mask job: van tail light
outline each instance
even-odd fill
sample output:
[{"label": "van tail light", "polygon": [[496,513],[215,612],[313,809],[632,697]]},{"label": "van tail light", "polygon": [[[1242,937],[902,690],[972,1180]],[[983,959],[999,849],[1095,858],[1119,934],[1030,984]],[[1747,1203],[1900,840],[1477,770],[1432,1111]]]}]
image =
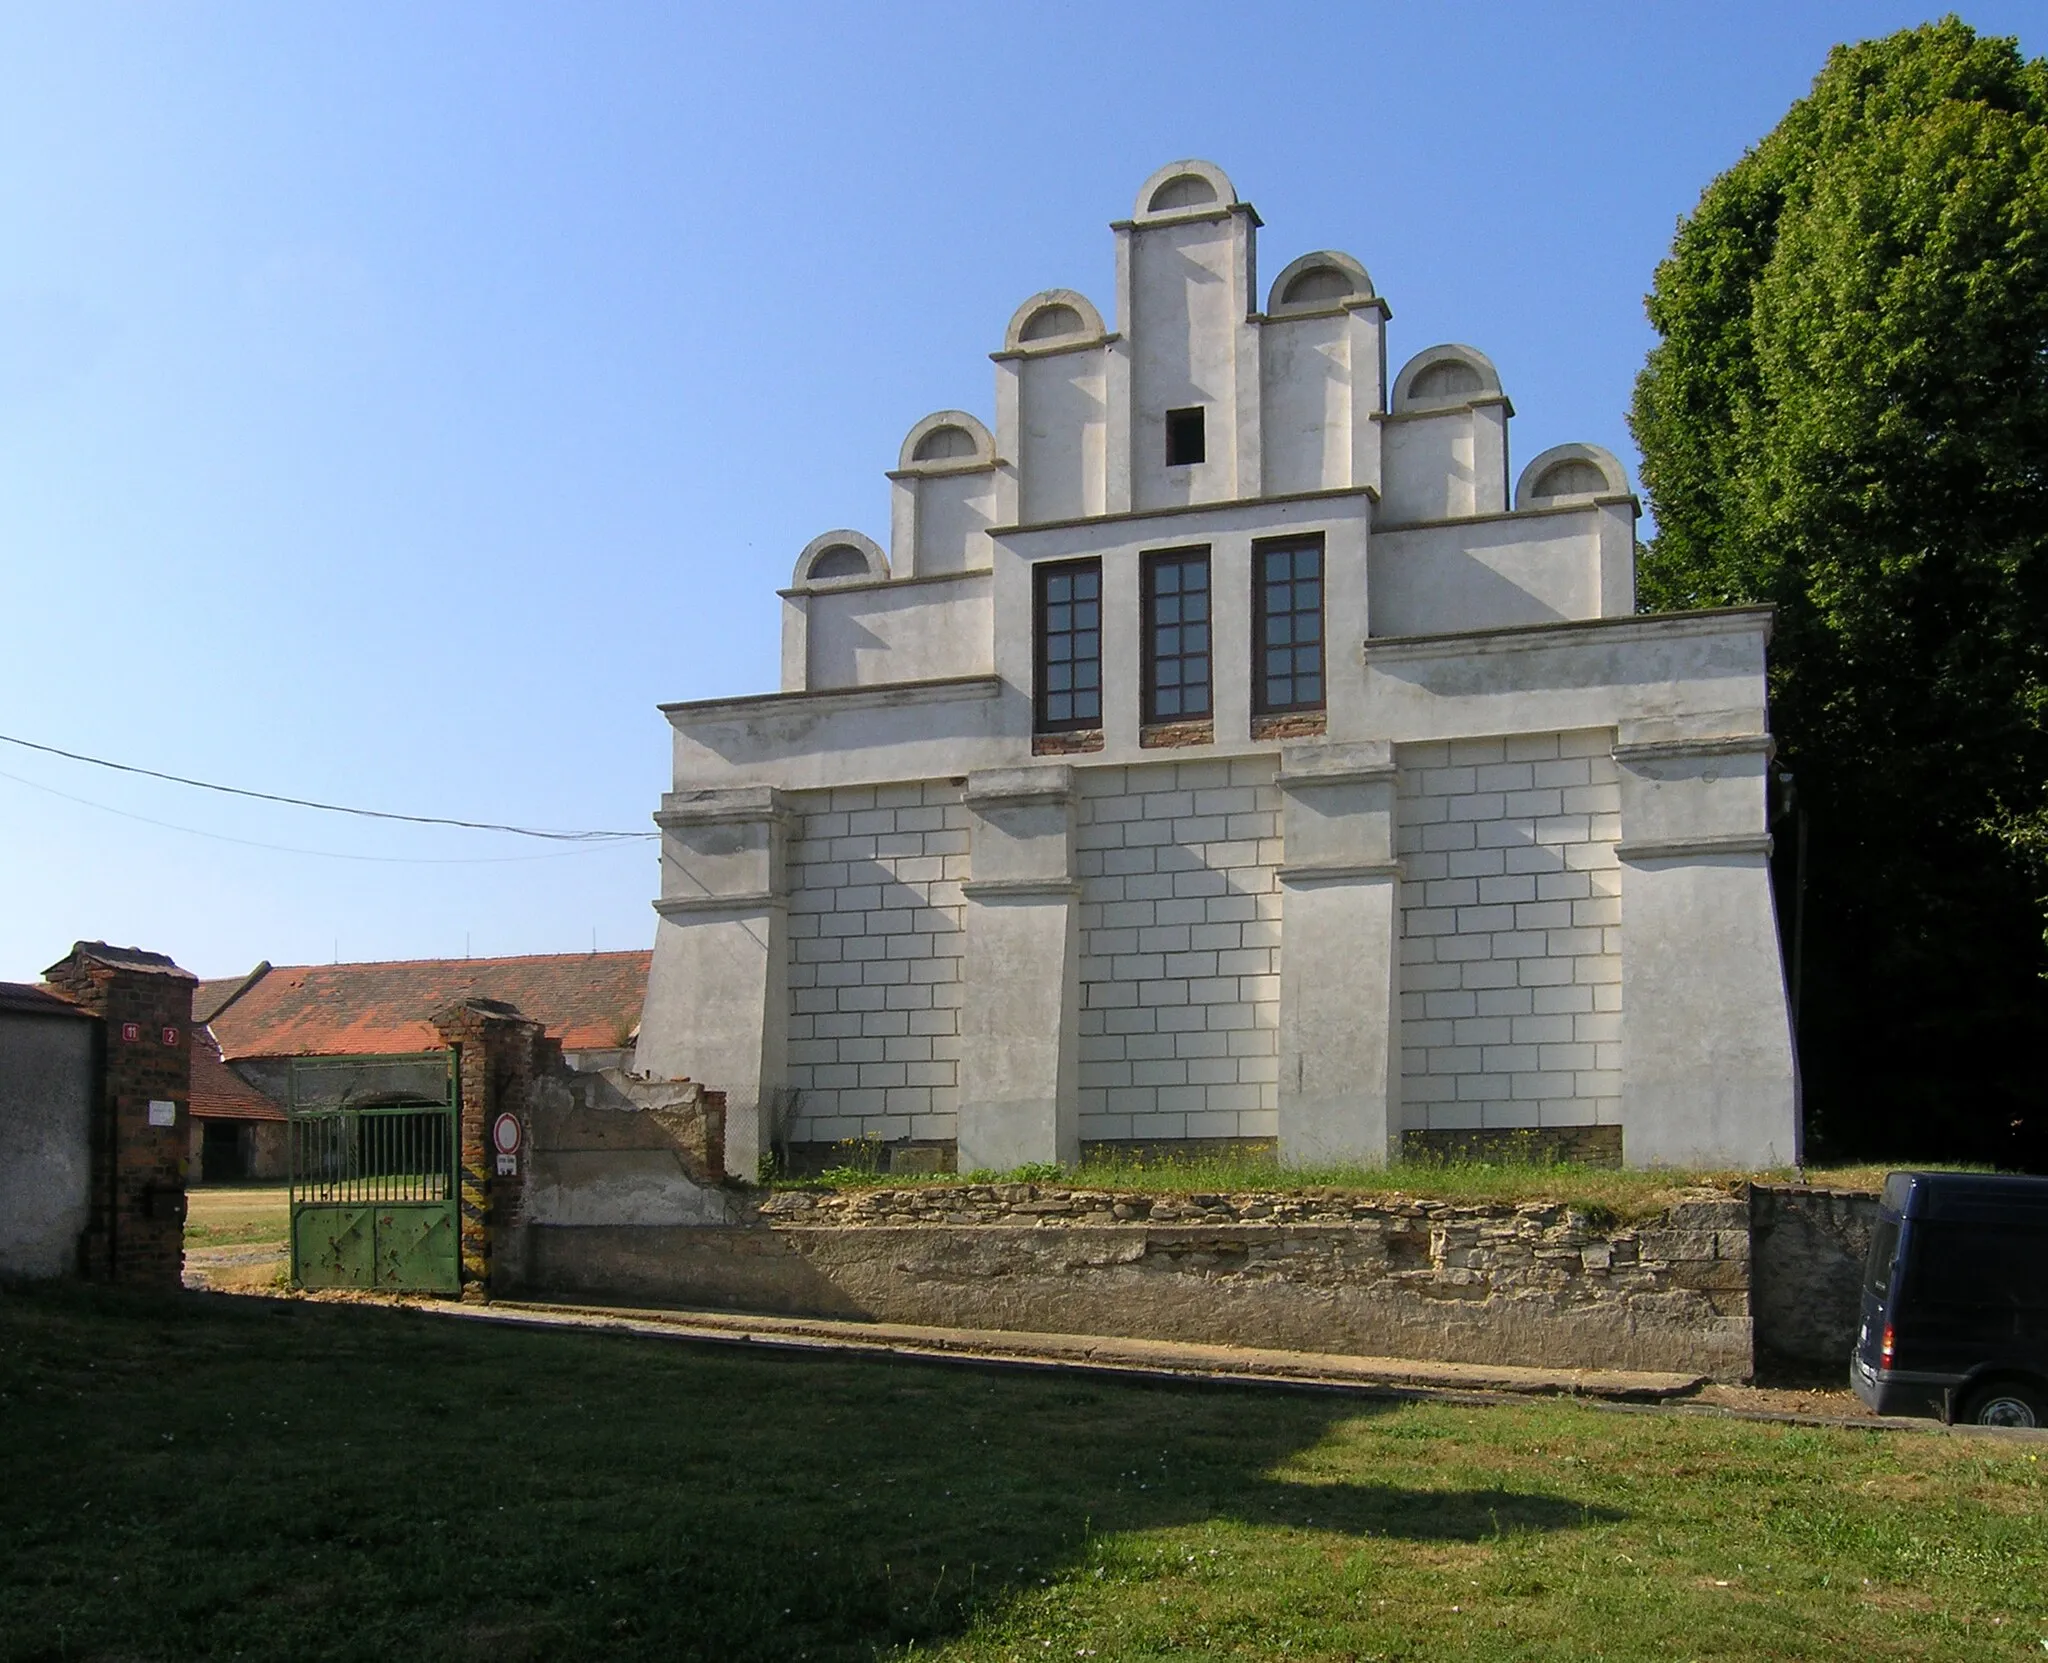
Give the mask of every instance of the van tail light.
[{"label": "van tail light", "polygon": [[1883,1330],[1880,1349],[1880,1366],[1890,1367],[1893,1360],[1895,1345],[1893,1327],[1888,1323]]}]

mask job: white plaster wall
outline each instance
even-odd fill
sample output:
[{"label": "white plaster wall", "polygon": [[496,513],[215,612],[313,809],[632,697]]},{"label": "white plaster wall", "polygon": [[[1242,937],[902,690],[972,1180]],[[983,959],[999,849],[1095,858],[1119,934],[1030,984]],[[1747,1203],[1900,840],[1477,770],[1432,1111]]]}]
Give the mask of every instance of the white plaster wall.
[{"label": "white plaster wall", "polygon": [[916,517],[912,574],[925,577],[989,568],[993,551],[987,533],[995,515],[995,474],[991,471],[929,475],[915,479]]},{"label": "white plaster wall", "polygon": [[[1327,537],[1330,742],[1372,739],[1408,742],[1642,722],[1667,737],[1768,733],[1763,666],[1770,619],[1763,609],[1597,620],[1529,630],[1422,640],[1366,639],[1366,571],[1361,520],[1336,513],[1362,500],[1349,497],[1015,534],[1001,538],[994,575],[1000,618],[994,676],[935,686],[886,686],[795,697],[769,695],[664,706],[673,727],[672,770],[677,783],[804,790],[938,777],[1030,764],[1030,559],[1096,550],[1104,554],[1107,746],[1089,765],[1139,762],[1156,755],[1137,745],[1137,555],[1142,549],[1207,539],[1213,550],[1262,530],[1324,529]],[[1242,705],[1219,705],[1215,755],[1265,754],[1272,743],[1249,739]],[[1246,650],[1237,626],[1218,623],[1218,668]]]},{"label": "white plaster wall", "polygon": [[1424,415],[1387,417],[1383,423],[1383,477],[1380,521],[1391,524],[1506,512],[1508,499],[1505,402],[1496,399]]},{"label": "white plaster wall", "polygon": [[88,1222],[90,1178],[90,1117],[96,1086],[93,1058],[95,1022],[70,1017],[0,1012],[0,1275],[41,1278],[65,1275],[77,1269],[79,1236]]},{"label": "white plaster wall", "polygon": [[1351,484],[1354,333],[1349,313],[1293,319],[1267,319],[1260,328],[1262,400],[1260,430],[1263,448],[1262,487],[1270,495],[1340,488]]},{"label": "white plaster wall", "polygon": [[1080,770],[1075,860],[1081,885],[1080,1134],[1083,1140],[1160,1140],[1213,1137],[1272,1137],[1277,1134],[1280,914],[1278,796],[1271,756],[1226,762],[1164,763]]},{"label": "white plaster wall", "polygon": [[1363,643],[1364,683],[1355,709],[1345,715],[1358,726],[1339,731],[1337,698],[1345,685],[1332,677],[1332,738],[1373,733],[1406,742],[1506,733],[1547,732],[1640,723],[1649,737],[1767,734],[1764,665],[1770,615],[1762,609],[1733,609],[1724,612],[1614,619],[1529,630],[1420,640],[1370,640]]},{"label": "white plaster wall", "polygon": [[987,673],[993,666],[992,590],[987,577],[973,573],[945,583],[910,583],[816,591],[808,599],[808,689],[819,691]]},{"label": "white plaster wall", "polygon": [[821,1142],[860,1137],[942,1139],[956,1136],[964,903],[959,886],[968,873],[968,817],[958,784],[929,782],[800,795],[794,802],[802,817],[790,849],[788,1080],[798,1094],[784,1134],[794,1142]]},{"label": "white plaster wall", "polygon": [[1404,1121],[1413,1128],[1501,1128],[1621,1123],[1622,984],[1618,777],[1609,730],[1412,745],[1398,749],[1398,855],[1401,872],[1401,1043]]},{"label": "white plaster wall", "polygon": [[1506,517],[1463,524],[1374,532],[1369,549],[1370,634],[1377,636],[1440,634],[1599,617],[1605,605],[1603,513],[1591,507],[1563,513]]},{"label": "white plaster wall", "polygon": [[[1250,232],[1239,215],[1140,227],[1130,234],[1129,313],[1122,325],[1132,341],[1131,475],[1135,509],[1227,500],[1236,495],[1236,355],[1249,306],[1238,276]],[[1207,409],[1204,463],[1168,469],[1165,463],[1164,415],[1167,410],[1198,405]]]},{"label": "white plaster wall", "polygon": [[885,686],[796,696],[771,695],[703,701],[663,707],[673,726],[672,769],[679,788],[715,782],[719,786],[770,786],[791,791],[942,777],[1029,756],[1029,704],[1024,689],[989,677],[931,686]]},{"label": "white plaster wall", "polygon": [[1104,350],[1096,349],[1027,357],[1017,362],[1019,517],[1024,524],[1104,513],[1107,417]]}]

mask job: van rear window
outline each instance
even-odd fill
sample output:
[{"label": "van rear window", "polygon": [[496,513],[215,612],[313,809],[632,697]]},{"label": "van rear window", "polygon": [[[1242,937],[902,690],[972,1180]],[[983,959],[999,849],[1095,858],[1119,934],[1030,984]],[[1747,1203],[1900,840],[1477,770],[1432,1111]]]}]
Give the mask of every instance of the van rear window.
[{"label": "van rear window", "polygon": [[1977,1307],[2034,1308],[2048,1306],[2048,1233],[2028,1229],[1923,1223],[1916,1225],[1908,1275],[1908,1292],[1916,1302]]},{"label": "van rear window", "polygon": [[1881,1298],[1888,1292],[1901,1229],[1900,1219],[1881,1216],[1874,1230],[1866,1272],[1866,1284],[1869,1292]]}]

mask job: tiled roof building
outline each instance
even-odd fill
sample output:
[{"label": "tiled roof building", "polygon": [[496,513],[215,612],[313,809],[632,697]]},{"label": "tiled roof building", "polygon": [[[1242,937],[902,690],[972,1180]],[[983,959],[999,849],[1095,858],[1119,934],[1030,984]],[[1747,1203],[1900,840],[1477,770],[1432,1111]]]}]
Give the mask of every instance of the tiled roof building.
[{"label": "tiled roof building", "polygon": [[537,1021],[570,1053],[625,1049],[637,1027],[651,955],[645,951],[270,967],[243,990],[247,977],[203,981],[195,1000],[195,1012],[211,1029],[225,1058],[356,1055],[424,1050],[441,1044],[430,1020],[435,1013],[460,1000],[482,997],[505,1001]]},{"label": "tiled roof building", "polygon": [[541,1022],[571,1062],[598,1068],[625,1061],[637,1028],[650,957],[646,950],[483,959],[428,960],[275,967],[263,963],[248,976],[202,981],[195,997],[192,1066],[193,1176],[201,1180],[282,1178],[286,1168],[285,1126],[293,1060],[301,1058],[360,1058],[439,1049],[444,1043],[430,1019],[457,1003],[479,998],[500,1001]]}]

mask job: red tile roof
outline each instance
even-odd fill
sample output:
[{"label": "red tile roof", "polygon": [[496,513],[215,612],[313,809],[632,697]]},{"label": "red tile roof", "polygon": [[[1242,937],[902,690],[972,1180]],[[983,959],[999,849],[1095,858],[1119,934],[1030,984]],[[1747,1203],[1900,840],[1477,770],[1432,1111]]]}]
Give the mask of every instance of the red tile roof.
[{"label": "red tile roof", "polygon": [[218,1045],[205,1027],[194,1029],[191,1057],[190,1114],[203,1119],[284,1121],[287,1117],[283,1107],[240,1077],[222,1061]]},{"label": "red tile roof", "polygon": [[29,1015],[65,1017],[93,1020],[92,1013],[73,1002],[56,989],[40,985],[0,982],[0,1009]]},{"label": "red tile roof", "polygon": [[[644,951],[495,958],[275,967],[212,1019],[210,1026],[226,1058],[355,1055],[434,1049],[442,1043],[428,1019],[457,1001],[478,996],[505,1001],[537,1021],[570,1051],[608,1049],[625,1045],[638,1023],[652,955]],[[214,1012],[246,978],[202,981],[194,998],[195,1014]]]}]

